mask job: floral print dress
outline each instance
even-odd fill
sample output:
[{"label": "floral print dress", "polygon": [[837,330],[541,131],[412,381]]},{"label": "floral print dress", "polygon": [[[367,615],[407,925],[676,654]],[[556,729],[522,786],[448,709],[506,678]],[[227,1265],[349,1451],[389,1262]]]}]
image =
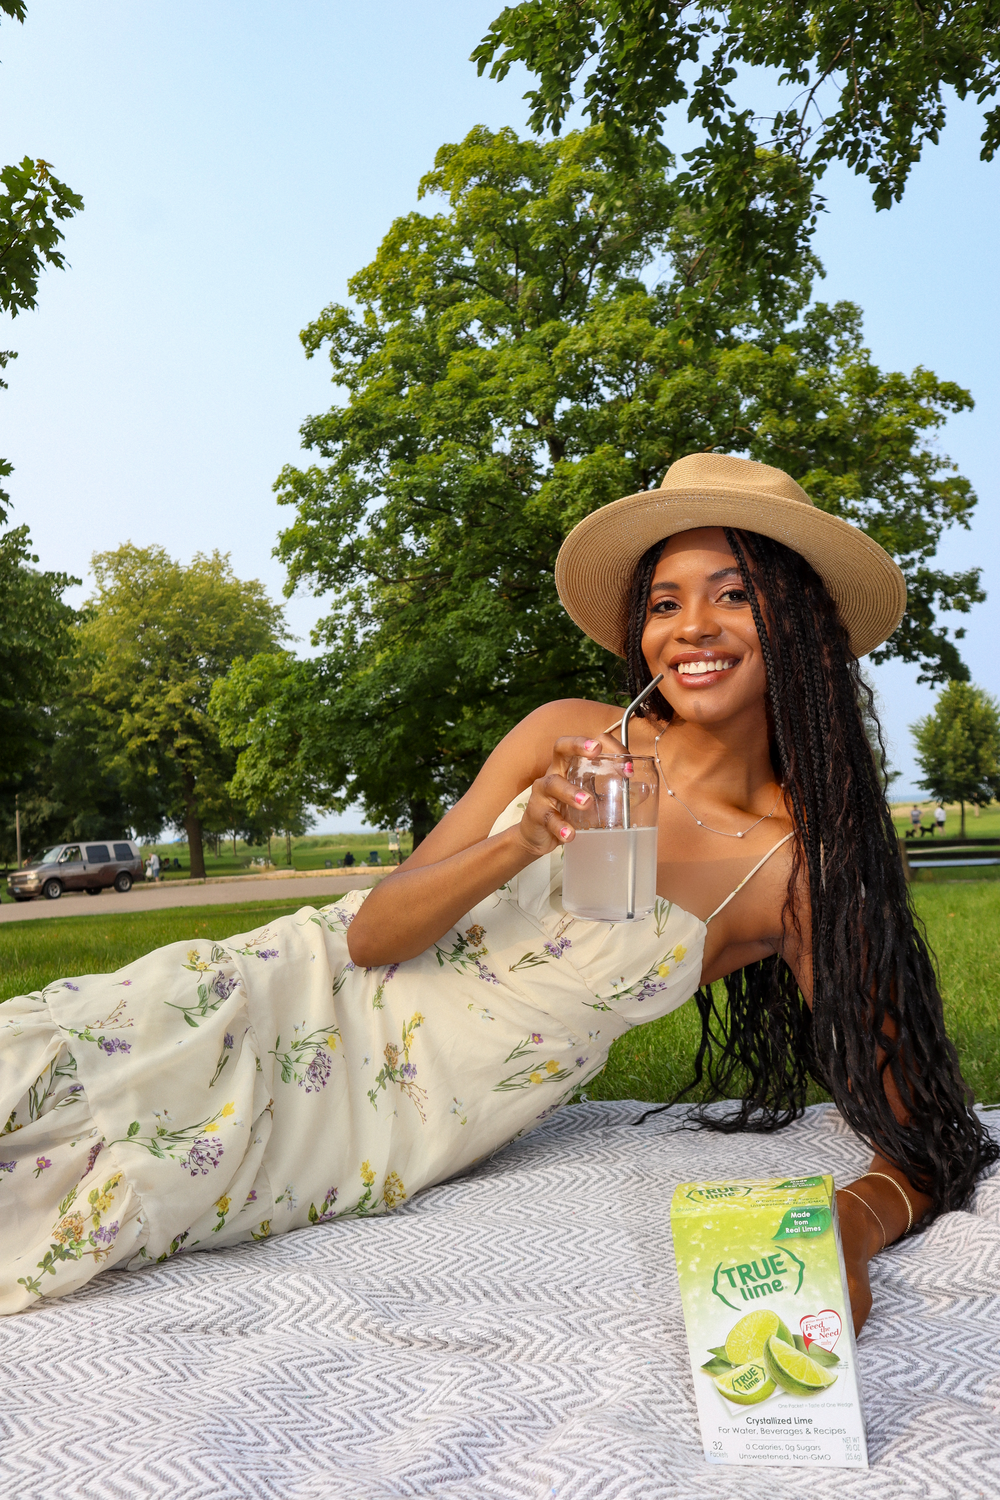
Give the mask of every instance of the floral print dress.
[{"label": "floral print dress", "polygon": [[[80,1287],[104,1267],[143,1266],[187,1250],[262,1239],[297,1227],[391,1210],[420,1189],[460,1172],[550,1115],[602,1068],[614,1038],[681,1005],[698,985],[706,930],[699,919],[664,901],[640,924],[609,924],[573,918],[561,906],[562,850],[540,859],[467,914],[458,926],[415,960],[362,970],[350,961],[345,932],[365,895],[354,891],[321,911],[307,907],[240,938],[169,945],[110,975],[66,979],[0,1006],[0,1313],[12,1313]],[[518,822],[524,798],[505,809],[494,832]]]}]

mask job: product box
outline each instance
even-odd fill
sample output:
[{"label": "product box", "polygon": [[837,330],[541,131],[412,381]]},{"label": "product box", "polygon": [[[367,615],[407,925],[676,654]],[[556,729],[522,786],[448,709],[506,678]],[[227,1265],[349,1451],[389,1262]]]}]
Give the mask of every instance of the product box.
[{"label": "product box", "polygon": [[675,1191],[670,1212],[675,1254],[705,1456],[712,1463],[867,1468],[868,1462],[853,1330],[832,1176],[683,1183]]}]

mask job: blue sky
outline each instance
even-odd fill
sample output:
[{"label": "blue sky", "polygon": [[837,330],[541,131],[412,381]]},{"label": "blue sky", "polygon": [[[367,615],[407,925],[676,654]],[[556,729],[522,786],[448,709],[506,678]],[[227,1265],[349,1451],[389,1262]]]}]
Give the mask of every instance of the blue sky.
[{"label": "blue sky", "polygon": [[[160,543],[178,558],[216,547],[229,552],[240,575],[261,577],[280,598],[284,572],[270,555],[279,526],[289,521],[270,489],[283,463],[299,461],[299,424],[333,399],[324,361],[305,361],[297,333],[327,302],[344,298],[347,278],[370,258],[392,218],[414,206],[416,185],[442,141],[459,139],[474,123],[525,129],[524,74],[497,84],[478,77],[467,56],[500,6],[498,0],[386,0],[374,7],[337,0],[174,0],[169,6],[123,0],[30,0],[27,24],[0,26],[0,132],[2,161],[42,155],[87,201],[67,232],[68,271],[44,276],[39,308],[0,332],[3,344],[20,351],[0,400],[0,451],[15,463],[13,520],[29,524],[43,565],[86,577],[90,554],[123,542]],[[955,104],[941,144],[917,167],[903,205],[876,215],[864,183],[838,168],[825,182],[829,205],[816,244],[828,273],[818,295],[860,302],[871,349],[882,366],[909,370],[919,363],[972,389],[977,409],[950,422],[942,444],[976,486],[981,503],[972,532],[949,538],[940,556],[946,566],[982,563],[990,600],[970,617],[964,653],[977,683],[1000,694],[1000,665],[989,635],[1000,596],[996,342],[1000,261],[999,164],[979,163],[977,111]],[[907,666],[875,670],[903,794],[915,785],[908,724],[934,701]],[[322,606],[308,595],[287,606],[292,629],[304,639]],[[356,826],[351,814],[323,826]],[[686,130],[668,137],[684,150]]]}]

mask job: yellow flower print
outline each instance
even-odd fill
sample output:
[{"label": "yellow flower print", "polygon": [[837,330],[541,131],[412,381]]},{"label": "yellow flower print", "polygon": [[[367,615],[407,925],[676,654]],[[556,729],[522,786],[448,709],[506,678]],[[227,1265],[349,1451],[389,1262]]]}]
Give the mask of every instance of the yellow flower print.
[{"label": "yellow flower print", "polygon": [[219,1125],[217,1120],[213,1120],[205,1125],[202,1129],[207,1133],[219,1133]]},{"label": "yellow flower print", "polygon": [[53,1238],[60,1243],[75,1243],[81,1240],[83,1235],[83,1216],[78,1212],[62,1219],[58,1226],[53,1230]]},{"label": "yellow flower print", "polygon": [[415,1029],[423,1023],[424,1019],[423,1015],[418,1010],[412,1017],[410,1023],[410,1029]]},{"label": "yellow flower print", "polygon": [[405,1199],[406,1195],[403,1183],[399,1176],[394,1172],[389,1172],[386,1177],[382,1193],[383,1201],[387,1209],[392,1209]]},{"label": "yellow flower print", "polygon": [[335,1050],[338,1042],[338,1035],[335,1033],[330,1033],[326,1039],[326,1043],[330,1050]]},{"label": "yellow flower print", "polygon": [[372,1170],[369,1161],[365,1160],[361,1166],[360,1173],[363,1184],[367,1187],[371,1187],[375,1180],[376,1173]]},{"label": "yellow flower print", "polygon": [[673,956],[675,963],[680,963],[686,955],[687,949],[685,945],[678,943],[673,951]]},{"label": "yellow flower print", "polygon": [[532,1072],[529,1076],[529,1081],[533,1084],[541,1084],[543,1081],[543,1075],[538,1072]]},{"label": "yellow flower print", "polygon": [[231,1116],[235,1113],[235,1103],[231,1101],[225,1104],[221,1112],[221,1118],[227,1118]]},{"label": "yellow flower print", "polygon": [[221,1214],[225,1215],[229,1209],[231,1204],[231,1200],[228,1196],[224,1196],[217,1200],[215,1205]]},{"label": "yellow flower print", "polygon": [[661,963],[660,963],[656,970],[658,977],[665,978],[670,974],[670,964],[669,960],[665,960]]},{"label": "yellow flower print", "polygon": [[551,1075],[559,1070],[559,1064],[554,1060],[548,1060],[545,1064],[545,1069],[547,1073]]},{"label": "yellow flower print", "polygon": [[207,972],[213,965],[201,958],[197,950],[193,949],[188,951],[187,955],[189,962],[188,967],[200,972]]}]

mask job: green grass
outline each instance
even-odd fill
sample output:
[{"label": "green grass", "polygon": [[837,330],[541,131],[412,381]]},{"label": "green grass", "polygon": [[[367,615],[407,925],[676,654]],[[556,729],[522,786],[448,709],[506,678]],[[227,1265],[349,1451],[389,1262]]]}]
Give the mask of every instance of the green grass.
[{"label": "green grass", "polygon": [[311,898],[296,900],[247,902],[221,906],[184,906],[162,911],[64,917],[10,922],[0,926],[0,949],[3,953],[3,971],[0,977],[0,1001],[39,989],[57,979],[85,974],[113,972],[156,948],[184,939],[205,938],[220,941],[301,909]]},{"label": "green grass", "polygon": [[[0,999],[40,988],[63,976],[112,971],[155,948],[177,940],[203,938],[221,940],[300,909],[302,900],[248,902],[218,907],[189,906],[158,912],[78,916],[8,923],[0,927],[0,949],[3,953]],[[1000,886],[983,881],[947,886],[920,886],[914,898],[940,966],[947,1027],[958,1048],[965,1076],[981,1103],[1000,1103]],[[663,1101],[687,1083],[699,1035],[698,1015],[690,1003],[666,1017],[633,1030],[613,1045],[606,1070],[587,1086],[589,1098]],[[811,1103],[827,1097],[814,1086]]]},{"label": "green grass", "polygon": [[[964,1075],[980,1103],[1000,1103],[1000,884],[984,881],[922,886],[914,891],[916,909],[926,925],[929,942],[938,960],[947,1028],[958,1049]],[[701,1027],[694,1007],[690,1003],[664,1018],[634,1030],[613,1044],[606,1069],[587,1086],[588,1097],[600,1099],[632,1098],[658,1102],[670,1097],[689,1081]],[[818,1085],[811,1085],[809,1100],[817,1103],[829,1097]]]},{"label": "green grass", "polygon": [[[381,864],[395,863],[395,853],[390,857],[388,846],[388,832],[383,830],[368,833],[311,835],[293,839],[291,867],[303,871],[324,869],[328,860],[334,868],[340,865],[346,852],[350,850],[357,861],[367,860],[370,851],[378,850]],[[267,845],[251,846],[238,839],[234,851],[233,840],[220,841],[219,855],[215,855],[207,844],[204,850],[206,874],[212,876],[260,873],[268,856]],[[156,849],[162,860],[179,860],[180,870],[164,870],[162,878],[169,881],[190,877],[190,863],[187,843],[172,844],[143,844],[142,849],[144,859]],[[275,868],[289,868],[286,840],[276,835],[271,841],[270,858]],[[404,859],[412,851],[412,836],[407,831],[401,838],[401,854]]]}]

